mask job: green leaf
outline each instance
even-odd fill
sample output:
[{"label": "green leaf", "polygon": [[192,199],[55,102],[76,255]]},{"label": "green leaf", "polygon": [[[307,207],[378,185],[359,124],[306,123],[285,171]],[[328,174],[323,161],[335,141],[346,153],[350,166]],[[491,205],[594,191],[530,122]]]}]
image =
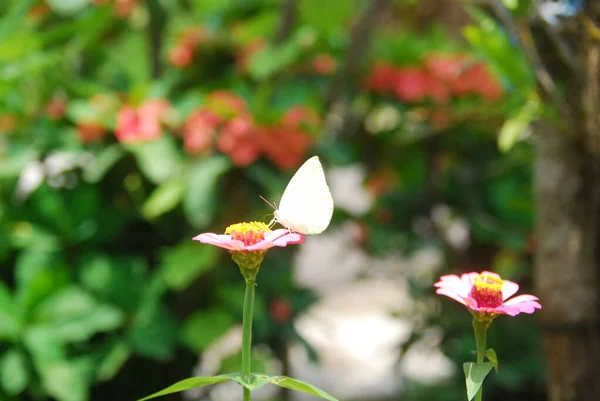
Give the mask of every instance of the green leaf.
[{"label": "green leaf", "polygon": [[85,401],[89,398],[88,394],[93,366],[89,359],[80,359],[71,361],[65,360],[39,364],[38,367],[42,381],[42,385],[49,395],[60,401]]},{"label": "green leaf", "polygon": [[115,377],[118,372],[129,358],[131,354],[131,349],[125,342],[119,341],[114,344],[106,356],[101,361],[97,371],[97,380],[104,381],[110,380]]},{"label": "green leaf", "polygon": [[0,42],[0,63],[2,63],[21,59],[29,56],[39,50],[41,42],[37,36],[31,33],[16,33],[11,37]]},{"label": "green leaf", "polygon": [[256,375],[257,380],[262,380],[267,377],[270,383],[277,386],[287,388],[319,397],[331,401],[339,401],[329,394],[315,386],[305,382],[299,380],[284,376]]},{"label": "green leaf", "polygon": [[497,356],[495,350],[491,349],[486,350],[485,356],[492,364],[497,374],[498,372],[498,361]]},{"label": "green leaf", "polygon": [[219,256],[217,247],[202,246],[190,240],[188,240],[166,250],[161,255],[161,263],[160,268],[164,278],[169,288],[179,291],[185,289],[195,280],[204,273],[214,268]]},{"label": "green leaf", "polygon": [[194,352],[200,353],[211,343],[229,330],[237,321],[231,315],[221,308],[214,308],[207,310],[202,310],[195,313],[187,319],[183,326],[181,333],[181,341]]},{"label": "green leaf", "polygon": [[53,11],[64,16],[73,16],[81,11],[90,4],[90,0],[47,0],[47,3]]},{"label": "green leaf", "polygon": [[142,215],[148,220],[154,219],[175,208],[182,200],[185,187],[185,181],[180,177],[174,177],[169,180],[158,187],[152,193],[146,200],[142,206]]},{"label": "green leaf", "polygon": [[219,177],[231,168],[231,162],[227,157],[220,155],[216,155],[209,158],[198,160],[190,167],[187,177],[187,185],[184,197],[183,208],[191,224],[198,228],[204,227],[212,221],[219,197],[215,192]]},{"label": "green leaf", "polygon": [[0,178],[14,178],[18,177],[29,163],[39,158],[39,152],[31,148],[21,148],[17,149],[10,149],[9,157],[2,158],[0,161]]},{"label": "green leaf", "polygon": [[127,257],[113,258],[107,254],[97,253],[90,253],[82,255],[79,261],[79,278],[82,284],[99,298],[106,302],[114,303],[123,309],[129,311],[134,311],[139,302],[145,283],[146,264],[142,258],[134,257]]},{"label": "green leaf", "polygon": [[148,396],[138,400],[138,401],[142,401],[173,393],[184,391],[192,388],[201,387],[228,381],[233,379],[228,375],[219,375],[221,376],[205,377],[197,377],[185,379],[174,384],[160,391]]},{"label": "green leaf", "polygon": [[512,148],[515,143],[519,140],[532,122],[539,116],[541,105],[536,101],[529,101],[513,116],[506,121],[500,130],[498,138],[498,147],[502,152],[506,152]]},{"label": "green leaf", "polygon": [[463,35],[472,47],[488,61],[493,69],[503,77],[509,80],[514,87],[528,92],[533,89],[533,85],[534,81],[530,66],[523,52],[512,44],[509,37],[499,23],[484,12],[474,7],[468,7],[469,13],[474,20],[478,22],[478,26],[472,25],[466,26],[463,30]]},{"label": "green leaf", "polygon": [[136,352],[142,355],[159,360],[165,360],[170,358],[176,345],[178,330],[178,325],[172,314],[166,307],[161,304],[161,298],[166,290],[166,286],[161,275],[157,274],[153,278],[145,287],[140,299],[138,307],[135,312],[130,330],[128,334],[128,339]]},{"label": "green leaf", "polygon": [[482,385],[485,378],[489,373],[493,367],[493,364],[488,362],[482,363],[478,363],[468,362],[463,364],[463,369],[465,374],[467,394],[469,401],[473,399]]},{"label": "green leaf", "polygon": [[295,63],[300,58],[300,52],[297,44],[293,41],[289,41],[284,44],[279,46],[266,47],[253,56],[250,60],[248,67],[248,71],[251,77],[257,80],[267,80],[277,73],[287,68]]},{"label": "green leaf", "polygon": [[112,47],[110,53],[112,66],[126,74],[132,84],[137,84],[149,82],[151,80],[150,49],[145,33],[141,30],[127,30],[128,34],[122,35],[116,46]]},{"label": "green leaf", "polygon": [[114,144],[104,148],[98,153],[95,155],[90,163],[83,168],[83,179],[90,183],[98,183],[106,174],[124,155],[124,149],[118,144]]},{"label": "green leaf", "polygon": [[23,337],[23,343],[35,360],[39,363],[51,362],[64,360],[66,357],[66,348],[57,337],[57,333],[47,326],[34,325],[27,328],[27,330]]},{"label": "green leaf", "polygon": [[121,311],[111,306],[101,304],[81,288],[73,285],[62,289],[48,297],[38,305],[34,311],[32,319],[35,326],[42,327],[52,332],[54,337],[63,342],[76,342],[87,341],[95,334],[99,332],[109,332],[121,326],[125,318]]},{"label": "green leaf", "polygon": [[31,378],[29,369],[27,365],[25,353],[18,349],[14,348],[7,351],[0,360],[0,383],[5,392],[9,395],[14,396],[21,393],[26,389]]},{"label": "green leaf", "polygon": [[14,301],[11,293],[7,286],[2,282],[0,282],[0,340],[16,340],[18,337],[21,329],[23,317],[22,312],[18,305]]},{"label": "green leaf", "polygon": [[258,389],[271,382],[271,378],[269,376],[260,374],[251,374],[249,378],[246,377],[240,373],[234,373],[227,375],[244,387],[251,391],[254,391]]},{"label": "green leaf", "polygon": [[125,144],[126,148],[132,152],[138,163],[139,168],[148,179],[155,184],[163,183],[181,169],[181,158],[174,140],[171,136],[164,135],[156,140],[131,144]]},{"label": "green leaf", "polygon": [[64,265],[60,254],[51,252],[45,252],[42,250],[33,249],[21,252],[17,259],[15,268],[16,284],[16,289],[15,296],[18,303],[26,310],[31,308],[50,294],[69,281],[69,273]]}]

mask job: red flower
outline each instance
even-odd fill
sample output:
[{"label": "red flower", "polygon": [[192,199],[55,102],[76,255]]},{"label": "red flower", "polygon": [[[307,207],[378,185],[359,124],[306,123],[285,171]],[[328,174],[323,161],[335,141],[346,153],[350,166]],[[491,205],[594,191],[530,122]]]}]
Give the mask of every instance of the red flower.
[{"label": "red flower", "polygon": [[437,78],[442,81],[448,83],[454,81],[461,73],[465,67],[469,57],[465,54],[446,55],[438,54],[430,54],[425,56],[424,62],[427,69],[433,77]]},{"label": "red flower", "polygon": [[211,93],[208,97],[206,103],[206,107],[212,111],[213,111],[225,118],[233,117],[247,112],[247,107],[246,102],[244,99],[233,93],[225,90],[220,90]]},{"label": "red flower", "polygon": [[177,67],[182,68],[188,66],[191,62],[193,58],[194,49],[188,46],[181,44],[174,46],[169,53],[169,59],[172,64]]},{"label": "red flower", "polygon": [[408,67],[406,68],[398,69],[395,74],[394,81],[394,93],[399,100],[407,102],[415,102],[422,101],[427,95],[429,87],[429,78],[426,71],[420,68],[414,67]]},{"label": "red flower", "polygon": [[269,314],[272,319],[278,323],[282,324],[288,322],[292,318],[293,314],[293,309],[290,301],[286,298],[281,297],[277,297],[270,303],[269,308]]},{"label": "red flower", "polygon": [[186,120],[183,126],[183,131],[184,147],[187,153],[195,155],[208,152],[212,147],[213,140],[217,133],[217,127],[222,123],[223,119],[215,113],[206,109],[199,109],[191,114]]},{"label": "red flower", "polygon": [[115,133],[116,138],[120,141],[129,143],[132,142],[152,140],[157,139],[162,133],[161,121],[170,107],[167,100],[161,99],[154,99],[143,103],[137,110],[131,106],[125,105],[118,111]]},{"label": "red flower", "polygon": [[368,89],[380,94],[388,92],[394,85],[396,71],[395,67],[386,63],[380,62],[375,64],[368,75],[366,79],[365,86]]},{"label": "red flower", "polygon": [[66,97],[61,96],[54,96],[47,104],[45,110],[48,117],[53,120],[57,120],[62,118],[65,114],[67,103]]},{"label": "red flower", "polygon": [[326,75],[330,74],[336,71],[338,66],[337,61],[331,54],[327,53],[318,53],[312,60],[312,66],[315,71],[319,74]]},{"label": "red flower", "polygon": [[236,66],[239,71],[245,72],[252,57],[259,52],[266,46],[266,42],[261,38],[257,38],[243,45],[236,55]]},{"label": "red flower", "polygon": [[288,170],[298,167],[304,160],[308,149],[313,141],[301,130],[287,130],[281,127],[265,127],[259,131],[259,133],[262,149],[268,159],[280,168]]},{"label": "red flower", "polygon": [[321,125],[321,118],[315,111],[307,107],[301,106],[296,106],[287,110],[282,119],[282,124],[283,128],[291,130],[304,129],[311,131],[315,131]]},{"label": "red flower", "polygon": [[96,141],[102,139],[106,135],[106,131],[104,127],[97,123],[90,122],[88,123],[79,123],[77,126],[77,132],[80,140],[84,143],[88,143]]},{"label": "red flower", "polygon": [[292,169],[297,167],[304,161],[307,152],[312,144],[312,140],[307,132],[316,130],[320,124],[320,118],[316,112],[306,107],[298,106],[290,109],[284,114],[278,126],[272,127],[263,127],[259,132],[262,149],[268,159],[280,168],[285,169]]},{"label": "red flower", "polygon": [[444,104],[448,102],[451,96],[450,91],[446,84],[441,80],[431,76],[429,76],[428,79],[427,91],[430,98],[436,102]]},{"label": "red flower", "polygon": [[138,4],[139,0],[115,0],[115,7],[114,12],[117,17],[122,18],[127,18],[132,14],[133,10]]},{"label": "red flower", "polygon": [[471,84],[472,91],[479,94],[487,100],[493,101],[498,100],[502,97],[503,91],[497,79],[489,71],[486,66],[480,63],[474,66],[465,73],[467,78]]},{"label": "red flower", "polygon": [[236,117],[228,121],[222,128],[217,141],[216,146],[219,151],[228,154],[234,163],[236,165],[241,167],[249,165],[258,159],[261,150],[253,120],[250,115],[245,114]]}]

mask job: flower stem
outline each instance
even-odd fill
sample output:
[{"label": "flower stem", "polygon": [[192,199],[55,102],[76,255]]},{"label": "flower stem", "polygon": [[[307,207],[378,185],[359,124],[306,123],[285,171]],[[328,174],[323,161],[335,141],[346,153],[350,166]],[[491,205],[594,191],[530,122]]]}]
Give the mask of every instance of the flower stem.
[{"label": "flower stem", "polygon": [[[252,325],[255,291],[255,281],[254,277],[249,277],[245,275],[246,286],[243,311],[243,326],[242,349],[242,375],[246,380],[250,380],[251,376],[251,351],[252,329]],[[244,401],[250,401],[251,397],[250,391],[244,386]]]},{"label": "flower stem", "polygon": [[[476,343],[477,355],[477,363],[483,363],[485,355],[486,349],[486,339],[487,329],[490,323],[474,318],[473,321],[473,325]],[[482,401],[483,383],[477,393],[474,401]]]}]

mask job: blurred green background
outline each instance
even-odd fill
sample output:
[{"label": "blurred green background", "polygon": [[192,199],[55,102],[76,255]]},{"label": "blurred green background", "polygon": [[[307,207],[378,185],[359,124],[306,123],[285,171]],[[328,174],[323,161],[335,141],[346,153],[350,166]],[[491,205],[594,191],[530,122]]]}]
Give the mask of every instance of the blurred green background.
[{"label": "blurred green background", "polygon": [[[0,399],[76,401],[134,400],[191,375],[238,371],[240,358],[235,335],[241,321],[244,282],[226,252],[190,241],[198,232],[223,232],[230,223],[255,220],[268,222],[271,209],[258,196],[277,203],[293,171],[314,153],[322,158],[336,204],[333,223],[324,234],[307,239],[307,244],[269,251],[259,274],[254,333],[256,370],[287,374],[313,382],[337,397],[350,400],[464,400],[463,362],[475,359],[470,315],[459,305],[435,295],[432,285],[441,274],[491,270],[521,284],[522,292],[530,292],[533,241],[532,148],[527,128],[542,107],[534,93],[534,77],[523,55],[489,14],[459,1],[429,0],[364,1],[354,0],[4,0],[0,10]],[[501,317],[493,324],[488,341],[500,357],[500,372],[486,381],[486,400],[544,400],[544,368],[535,316]],[[210,391],[171,395],[164,399],[237,399],[242,391],[229,394]],[[261,399],[290,400],[290,393],[271,391]],[[528,2],[513,2],[512,13],[524,12]],[[214,347],[233,335],[233,345]]]}]

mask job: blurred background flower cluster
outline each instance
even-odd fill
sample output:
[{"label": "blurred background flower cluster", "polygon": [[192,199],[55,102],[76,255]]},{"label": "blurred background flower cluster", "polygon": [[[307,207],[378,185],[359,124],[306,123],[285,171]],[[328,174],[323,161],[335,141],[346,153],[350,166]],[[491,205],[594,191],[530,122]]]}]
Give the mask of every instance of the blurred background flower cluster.
[{"label": "blurred background flower cluster", "polygon": [[[417,0],[7,0],[0,5],[0,399],[76,401],[133,400],[188,376],[239,370],[243,284],[227,253],[190,241],[200,231],[222,232],[231,223],[256,220],[269,222],[272,210],[259,196],[277,203],[292,173],[313,154],[321,156],[336,205],[333,223],[324,234],[308,238],[305,245],[270,251],[260,271],[254,335],[256,371],[289,374],[316,384],[342,400],[463,400],[462,361],[472,359],[473,344],[469,314],[435,296],[432,285],[441,273],[492,270],[523,285],[524,293],[530,285],[532,253],[535,249],[531,187],[532,148],[526,128],[535,108],[533,72],[509,38],[490,16],[459,1]],[[488,341],[502,357],[500,373],[486,385],[490,400],[543,400],[544,371],[535,317],[524,317],[515,322],[500,318]],[[173,395],[164,399],[237,400],[239,389],[221,385],[212,389]],[[292,400],[290,393],[267,388],[258,399]]]}]

